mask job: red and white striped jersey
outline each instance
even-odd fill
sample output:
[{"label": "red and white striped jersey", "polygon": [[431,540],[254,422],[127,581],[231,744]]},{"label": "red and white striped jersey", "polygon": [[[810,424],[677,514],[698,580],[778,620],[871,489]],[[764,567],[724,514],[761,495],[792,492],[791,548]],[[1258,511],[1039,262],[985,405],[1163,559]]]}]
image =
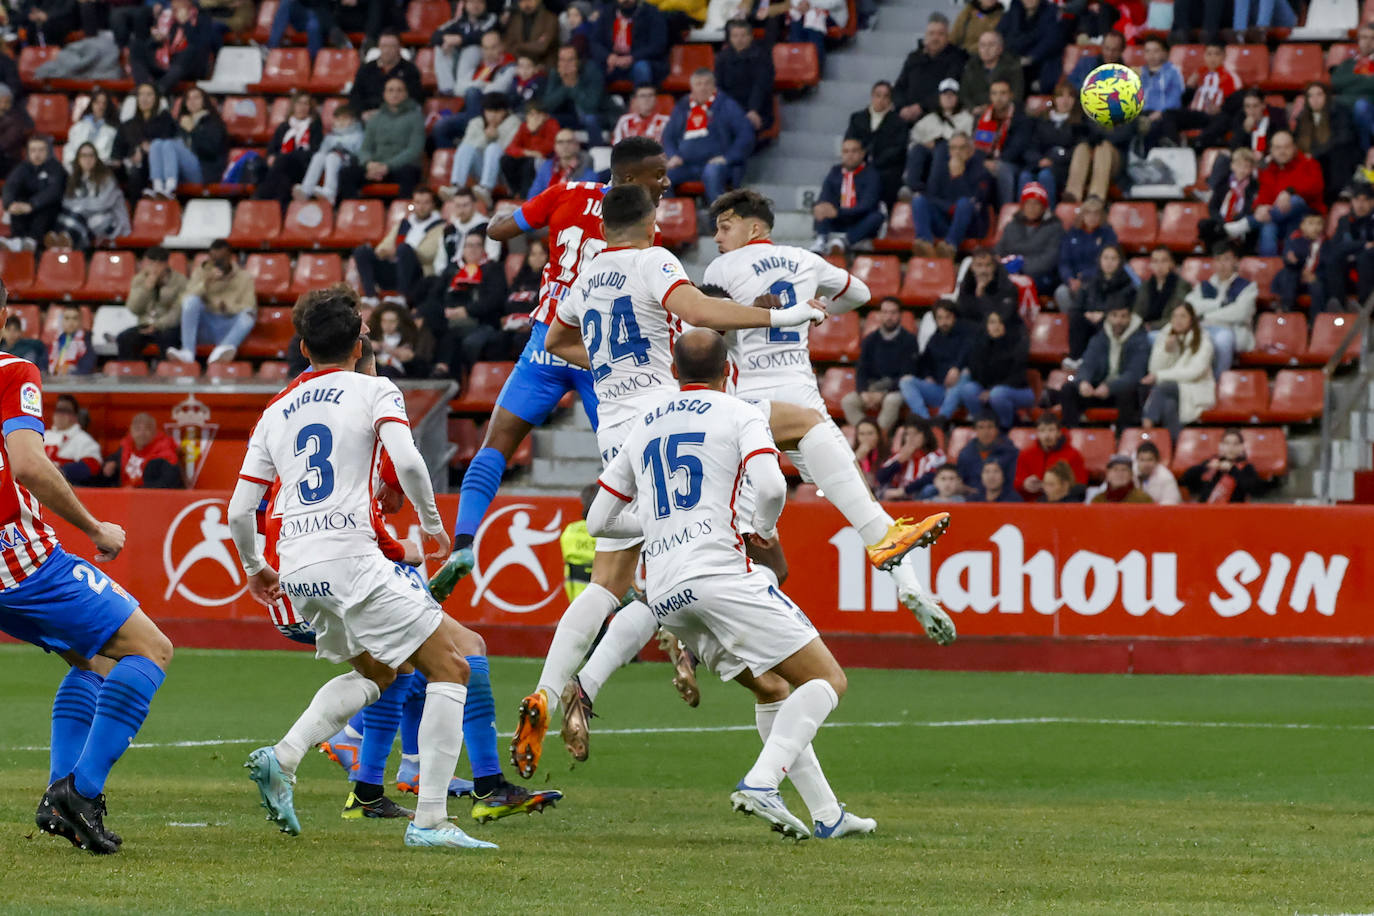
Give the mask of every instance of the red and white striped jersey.
[{"label": "red and white striped jersey", "polygon": [[1214,71],[1204,68],[1200,71],[1200,79],[1190,106],[1191,111],[1205,111],[1212,106],[1219,106],[1242,85],[1239,75],[1231,68],[1224,66]]},{"label": "red and white striped jersey", "polygon": [[539,302],[530,319],[549,325],[552,321],[558,304],[578,277],[581,268],[605,248],[601,216],[601,201],[608,186],[595,182],[573,182],[553,185],[516,210],[512,218],[523,232],[548,227],[549,260],[544,269]]},{"label": "red and white striped jersey", "polygon": [[[7,446],[0,440],[0,460],[4,461],[0,473],[0,589],[11,588],[36,572],[59,544],[56,533],[42,520],[40,502],[13,479]],[[0,356],[0,430],[4,437],[26,428],[43,436],[41,380],[39,371],[33,363],[14,356]]]}]

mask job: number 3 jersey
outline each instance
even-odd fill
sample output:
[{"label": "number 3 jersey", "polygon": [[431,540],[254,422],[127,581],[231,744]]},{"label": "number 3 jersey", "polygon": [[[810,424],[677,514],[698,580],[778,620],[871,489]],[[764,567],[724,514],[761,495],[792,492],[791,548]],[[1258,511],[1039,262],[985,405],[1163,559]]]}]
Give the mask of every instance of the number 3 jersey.
[{"label": "number 3 jersey", "polygon": [[656,595],[704,575],[742,574],[751,570],[735,514],[737,498],[747,463],[752,459],[775,461],[776,449],[766,419],[757,407],[724,393],[697,386],[688,386],[658,398],[633,424],[622,448],[602,473],[598,483],[619,499],[633,501],[644,535],[642,551],[650,595]]},{"label": "number 3 jersey", "polygon": [[278,533],[277,549],[280,575],[318,562],[378,553],[379,549],[372,516],[373,496],[381,449],[377,431],[387,421],[409,425],[403,397],[392,381],[339,369],[304,373],[270,401],[252,432],[239,477],[270,487],[275,477],[281,482],[271,510]]}]

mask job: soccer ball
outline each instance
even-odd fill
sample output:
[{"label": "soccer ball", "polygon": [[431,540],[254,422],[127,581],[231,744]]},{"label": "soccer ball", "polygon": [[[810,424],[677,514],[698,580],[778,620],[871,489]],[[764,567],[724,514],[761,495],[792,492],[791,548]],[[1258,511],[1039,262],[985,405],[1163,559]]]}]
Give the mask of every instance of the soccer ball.
[{"label": "soccer ball", "polygon": [[1142,110],[1144,98],[1143,89],[1138,75],[1127,66],[1119,64],[1104,64],[1091,71],[1084,81],[1080,95],[1081,106],[1086,114],[1105,127],[1116,127],[1134,120]]}]

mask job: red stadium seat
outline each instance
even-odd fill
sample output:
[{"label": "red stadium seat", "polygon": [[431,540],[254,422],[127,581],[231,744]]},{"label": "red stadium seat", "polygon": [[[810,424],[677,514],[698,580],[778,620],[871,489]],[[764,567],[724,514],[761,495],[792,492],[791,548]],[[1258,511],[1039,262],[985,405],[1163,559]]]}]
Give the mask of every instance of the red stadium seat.
[{"label": "red stadium seat", "polygon": [[1267,46],[1260,44],[1255,45],[1230,45],[1226,48],[1225,65],[1235,70],[1241,81],[1241,85],[1245,87],[1259,86],[1264,83],[1270,72],[1270,56]]},{"label": "red stadium seat", "polygon": [[110,377],[145,377],[149,375],[149,363],[139,360],[122,361],[114,360],[106,363],[103,368],[103,375]]},{"label": "red stadium seat", "polygon": [[962,450],[974,436],[974,432],[971,426],[958,426],[950,430],[945,451],[951,462],[956,461],[959,454]]},{"label": "red stadium seat", "polygon": [[320,104],[318,109],[320,114],[323,126],[326,132],[332,130],[334,112],[342,105],[347,104],[348,99],[339,97],[330,97],[323,100]]},{"label": "red stadium seat", "polygon": [[1047,95],[1031,95],[1026,98],[1025,105],[1025,111],[1028,117],[1039,117],[1052,106],[1052,97]]},{"label": "red stadium seat", "polygon": [[430,95],[437,90],[437,80],[434,63],[435,49],[430,46],[417,50],[413,62],[420,73],[422,86]]},{"label": "red stadium seat", "polygon": [[1062,73],[1067,75],[1073,71],[1081,57],[1101,55],[1101,45],[1076,44],[1072,43],[1065,47],[1062,58]]},{"label": "red stadium seat", "polygon": [[1281,43],[1277,48],[1270,62],[1269,74],[1258,83],[1262,89],[1271,91],[1296,92],[1304,89],[1309,82],[1327,82],[1328,78],[1322,46],[1316,43]]},{"label": "red stadium seat", "polygon": [[1276,298],[1272,290],[1273,279],[1282,268],[1283,264],[1282,259],[1278,257],[1260,257],[1248,256],[1241,259],[1238,265],[1238,273],[1256,283],[1259,300],[1263,302],[1271,301]]},{"label": "red stadium seat", "polygon": [[8,307],[10,316],[19,317],[21,329],[25,336],[36,337],[40,332],[42,321],[42,316],[39,307],[35,305],[10,304]]},{"label": "red stadium seat", "polygon": [[402,42],[407,45],[426,45],[436,31],[449,20],[452,15],[451,4],[445,0],[411,0],[407,8],[406,17],[406,29],[401,36]]},{"label": "red stadium seat", "polygon": [[697,213],[695,201],[691,197],[662,198],[657,209],[657,225],[662,237],[663,245],[671,249],[679,248],[697,241]]},{"label": "red stadium seat", "polygon": [[225,383],[235,383],[252,379],[254,372],[253,363],[245,361],[222,361],[209,364],[206,368],[206,377],[210,382]]},{"label": "red stadium seat", "polygon": [[132,219],[132,229],[129,235],[115,241],[120,247],[143,248],[160,245],[166,236],[178,233],[181,222],[181,205],[175,200],[157,200],[145,198],[137,202]]},{"label": "red stadium seat", "polygon": [[847,394],[855,390],[855,370],[851,368],[832,367],[826,370],[820,381],[820,391],[825,401],[828,411],[833,417],[842,418],[844,414],[841,405],[842,398]]},{"label": "red stadium seat", "polygon": [[[280,0],[263,0],[259,5],[254,29],[252,35],[253,40],[264,45],[270,40],[270,32],[272,23]],[[300,32],[295,34],[299,36]]]},{"label": "red stadium seat", "polygon": [[1325,60],[1325,66],[1328,71],[1357,53],[1357,47],[1354,43],[1346,42],[1338,42],[1332,44],[1327,50]]},{"label": "red stadium seat", "polygon": [[0,276],[12,296],[28,292],[34,281],[35,267],[34,253],[28,250],[16,252],[0,249]]},{"label": "red stadium seat", "polygon": [[1268,377],[1263,370],[1229,370],[1222,373],[1216,387],[1216,406],[1202,413],[1202,422],[1222,424],[1258,423],[1267,410],[1269,402]]},{"label": "red stadium seat", "polygon": [[1192,467],[1216,456],[1223,429],[1214,427],[1186,427],[1181,430],[1175,446],[1171,467],[1177,477]]},{"label": "red stadium seat", "polygon": [[289,365],[286,361],[271,360],[264,362],[259,366],[255,377],[262,381],[285,381],[289,375]]},{"label": "red stadium seat", "polygon": [[459,398],[450,404],[450,410],[459,413],[476,413],[484,416],[489,415],[495,406],[496,400],[514,366],[514,362],[479,362],[473,366],[466,385]]},{"label": "red stadium seat", "polygon": [[260,300],[273,301],[282,301],[288,299],[291,280],[291,266],[289,256],[282,252],[252,253],[247,257],[244,268],[254,279],[255,292]]},{"label": "red stadium seat", "polygon": [[908,269],[898,297],[905,305],[924,306],[933,304],[942,296],[953,292],[955,285],[955,274],[953,262],[947,258],[912,258],[908,263]]},{"label": "red stadium seat", "polygon": [[1247,365],[1297,365],[1307,347],[1308,333],[1308,321],[1302,312],[1286,313],[1265,312],[1259,316],[1256,329],[1256,346],[1254,350],[1239,355],[1241,363]]},{"label": "red stadium seat", "polygon": [[343,272],[341,259],[338,254],[302,253],[297,260],[289,293],[292,299],[307,291],[343,281]]},{"label": "red stadium seat", "polygon": [[906,253],[911,251],[914,239],[914,226],[909,202],[900,201],[893,204],[885,230],[873,243],[875,250]]},{"label": "red stadium seat", "polygon": [[1153,201],[1126,201],[1112,204],[1108,211],[1107,220],[1117,234],[1119,243],[1128,252],[1147,252],[1154,244],[1158,230],[1158,212]]},{"label": "red stadium seat", "polygon": [[820,78],[820,67],[816,46],[810,42],[788,43],[783,42],[773,45],[772,56],[775,72],[775,88],[782,91],[791,91],[803,89],[818,85]]},{"label": "red stadium seat", "polygon": [[294,334],[290,308],[273,306],[259,308],[256,322],[252,330],[239,349],[237,356],[241,358],[258,359],[285,359],[288,346]]},{"label": "red stadium seat", "polygon": [[191,381],[201,378],[201,365],[196,362],[184,363],[176,360],[164,359],[158,365],[154,373],[156,377]]},{"label": "red stadium seat", "polygon": [[1000,239],[1002,233],[1007,225],[1012,221],[1019,209],[1019,204],[1013,203],[1007,203],[1002,206],[998,214],[994,230],[992,233],[994,240]]},{"label": "red stadium seat", "polygon": [[220,112],[230,137],[240,142],[250,144],[266,143],[271,135],[266,102],[263,98],[255,96],[230,96],[225,98],[220,106]]},{"label": "red stadium seat", "polygon": [[686,93],[690,88],[689,77],[695,70],[703,68],[714,70],[714,50],[710,44],[678,44],[670,49],[668,58],[669,72],[661,84],[661,91],[669,93]]},{"label": "red stadium seat", "polygon": [[1285,423],[1311,422],[1320,416],[1324,409],[1324,376],[1321,371],[1308,369],[1282,369],[1275,376],[1267,418],[1274,422]]},{"label": "red stadium seat", "polygon": [[264,249],[272,247],[281,232],[282,220],[280,205],[274,200],[243,200],[237,204],[227,242],[236,249]]},{"label": "red stadium seat", "polygon": [[1253,465],[1260,477],[1267,480],[1285,474],[1288,469],[1288,456],[1286,436],[1281,428],[1248,427],[1240,430],[1245,443],[1246,456]]},{"label": "red stadium seat", "polygon": [[35,88],[43,85],[41,81],[36,77],[35,72],[38,67],[56,57],[61,48],[57,46],[39,47],[31,45],[23,48],[20,53],[18,61],[18,68],[21,81],[24,86],[30,88]]},{"label": "red stadium seat", "polygon": [[1092,479],[1100,479],[1104,475],[1107,462],[1116,451],[1115,438],[1114,434],[1109,428],[1079,428],[1068,431],[1071,444],[1083,457],[1085,466]]},{"label": "red stadium seat", "polygon": [[465,417],[450,417],[448,423],[448,441],[456,446],[451,462],[452,467],[461,467],[469,464],[480,447],[482,433],[474,419]]},{"label": "red stadium seat", "polygon": [[351,249],[363,244],[374,244],[380,241],[386,231],[383,207],[379,200],[351,200],[341,202],[337,211],[333,231],[327,240],[328,245],[338,248]]},{"label": "red stadium seat", "polygon": [[888,255],[858,255],[849,271],[869,287],[872,303],[887,297],[898,295],[902,284],[902,276],[900,263],[897,257]]},{"label": "red stadium seat", "polygon": [[429,174],[429,181],[433,187],[441,187],[449,184],[455,152],[453,148],[441,148],[435,150],[430,162]]},{"label": "red stadium seat", "polygon": [[853,362],[858,360],[860,348],[859,319],[856,313],[851,311],[832,318],[811,329],[808,334],[809,349],[813,360],[821,362]]},{"label": "red stadium seat", "polygon": [[66,94],[32,94],[27,97],[26,104],[27,111],[34,123],[36,134],[51,136],[58,142],[65,141],[71,121],[69,99]]},{"label": "red stadium seat", "polygon": [[1194,287],[1208,279],[1213,275],[1215,267],[1212,259],[1208,257],[1187,257],[1180,268],[1180,275]]},{"label": "red stadium seat", "polygon": [[1065,232],[1072,228],[1077,218],[1078,213],[1081,207],[1080,203],[1068,202],[1061,202],[1055,206],[1054,214],[1059,220]]},{"label": "red stadium seat", "polygon": [[1186,82],[1193,74],[1204,66],[1204,56],[1205,46],[1201,44],[1177,44],[1170,49],[1169,59],[1179,71]]},{"label": "red stadium seat", "polygon": [[251,91],[275,95],[286,95],[299,88],[309,85],[311,68],[309,55],[305,48],[284,47],[269,50],[263,66],[262,79],[258,84],[248,87]]},{"label": "red stadium seat", "polygon": [[319,197],[306,201],[291,201],[283,220],[281,232],[274,241],[277,247],[308,249],[323,247],[333,229],[334,219],[333,206],[326,200]]},{"label": "red stadium seat", "polygon": [[1229,149],[1215,147],[1209,147],[1200,154],[1197,172],[1197,180],[1193,187],[1198,190],[1205,192],[1210,199],[1210,192],[1208,182],[1218,156],[1225,154],[1229,155]]},{"label": "red stadium seat", "polygon": [[1140,45],[1128,45],[1123,52],[1123,63],[1130,68],[1138,70],[1142,69],[1145,65],[1144,48]]},{"label": "red stadium seat", "polygon": [[82,301],[121,302],[126,298],[136,271],[136,256],[130,251],[97,251],[92,254],[85,283],[77,295]]},{"label": "red stadium seat", "polygon": [[1208,217],[1207,205],[1196,201],[1174,201],[1166,204],[1161,215],[1156,242],[1165,246],[1177,253],[1187,253],[1200,252],[1202,248],[1198,233],[1198,225],[1201,220]]},{"label": "red stadium seat", "polygon": [[1036,429],[1033,427],[1015,427],[1007,431],[1007,435],[1012,444],[1016,447],[1018,451],[1022,451],[1033,446],[1036,441]]},{"label": "red stadium seat", "polygon": [[1332,203],[1328,209],[1327,220],[1324,233],[1327,238],[1333,237],[1335,233],[1340,220],[1350,213],[1350,205],[1348,202],[1339,200]]},{"label": "red stadium seat", "polygon": [[324,48],[317,53],[308,86],[311,92],[327,95],[339,94],[352,82],[359,67],[358,51],[350,48],[346,49]]},{"label": "red stadium seat", "polygon": [[[1329,361],[1338,351],[1342,342],[1356,318],[1356,314],[1320,313],[1315,317],[1312,328],[1310,341],[1302,360],[1305,365],[1322,365]],[[1342,357],[1341,362],[1350,362],[1358,358],[1362,335],[1356,335],[1347,348]]]},{"label": "red stadium seat", "polygon": [[1167,430],[1159,429],[1145,430],[1137,428],[1132,428],[1123,431],[1117,448],[1119,454],[1124,454],[1134,458],[1140,445],[1145,442],[1149,442],[1156,446],[1160,454],[1160,463],[1166,467],[1170,465],[1173,449],[1172,442]]},{"label": "red stadium seat", "polygon": [[1058,365],[1067,355],[1069,350],[1068,320],[1062,313],[1041,311],[1034,319],[1030,332],[1030,357],[1033,362]]},{"label": "red stadium seat", "polygon": [[25,294],[40,299],[62,299],[70,301],[75,293],[84,285],[86,277],[85,255],[79,251],[51,248],[44,251],[37,268],[33,282]]}]

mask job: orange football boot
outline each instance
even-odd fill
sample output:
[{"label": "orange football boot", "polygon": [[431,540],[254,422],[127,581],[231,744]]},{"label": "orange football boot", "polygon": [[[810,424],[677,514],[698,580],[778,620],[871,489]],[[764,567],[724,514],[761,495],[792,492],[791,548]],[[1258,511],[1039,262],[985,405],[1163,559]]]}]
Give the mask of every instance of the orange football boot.
[{"label": "orange football boot", "polygon": [[915,523],[905,518],[895,520],[882,539],[866,548],[870,562],[879,569],[887,571],[896,566],[907,553],[916,548],[931,546],[949,528],[950,516],[948,512],[940,512],[929,516]]},{"label": "orange football boot", "polygon": [[511,759],[514,766],[523,778],[529,779],[533,776],[542,755],[542,746],[548,727],[548,699],[541,689],[521,700],[519,719],[514,737],[510,745]]}]

